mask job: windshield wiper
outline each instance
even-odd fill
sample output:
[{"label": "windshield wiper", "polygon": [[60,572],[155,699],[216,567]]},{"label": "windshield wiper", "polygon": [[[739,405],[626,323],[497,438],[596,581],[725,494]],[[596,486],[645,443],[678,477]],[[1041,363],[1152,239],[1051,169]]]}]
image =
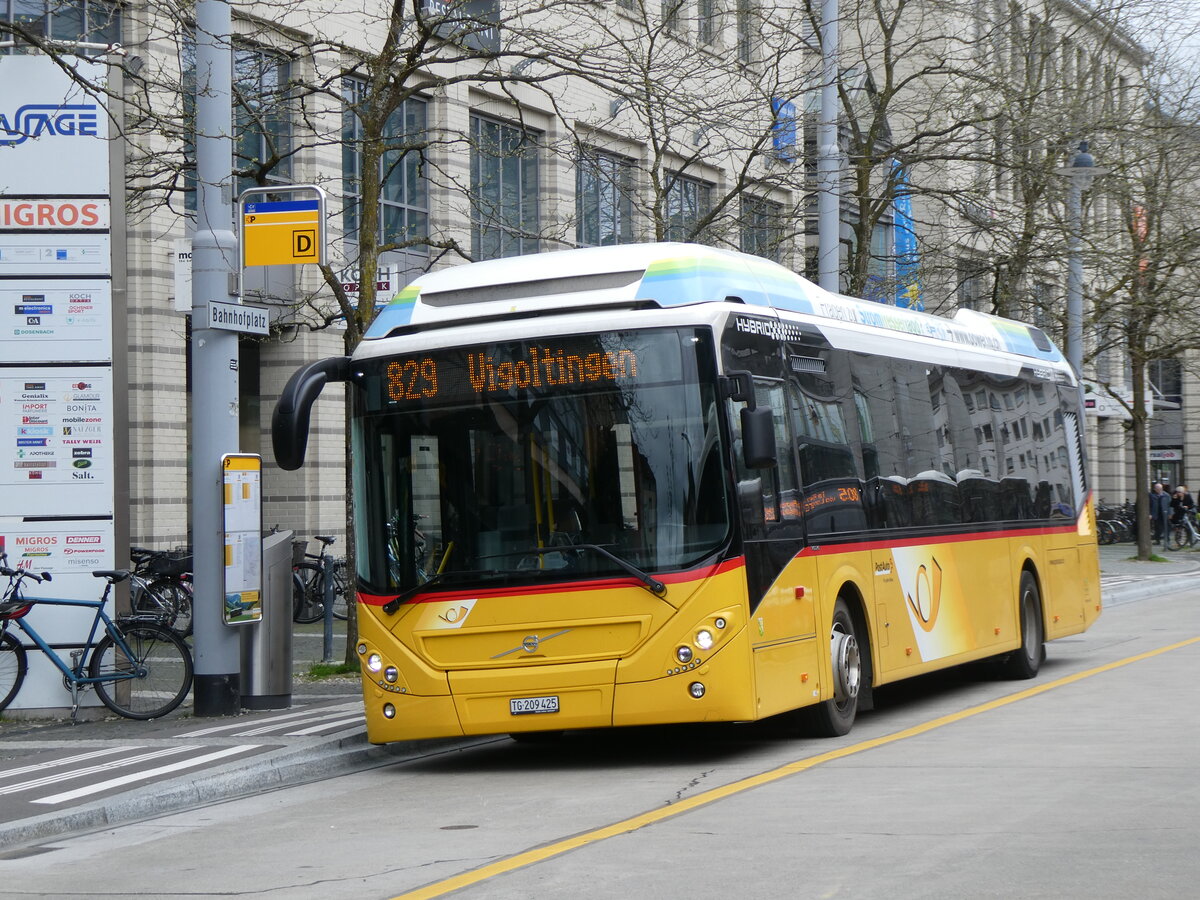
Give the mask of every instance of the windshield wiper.
[{"label": "windshield wiper", "polygon": [[[586,543],[539,547],[508,551],[478,558],[485,559],[510,556],[541,555],[579,550],[590,550],[599,554],[639,581],[643,586],[657,597],[663,597],[667,591],[666,585],[635,565],[599,545]],[[405,602],[430,587],[450,577],[458,578],[463,576],[509,577],[523,573],[518,571],[477,570],[455,570],[436,573],[424,582],[406,589],[384,604],[382,608],[385,613],[394,614]]]},{"label": "windshield wiper", "polygon": [[543,555],[553,553],[563,553],[575,550],[591,550],[601,555],[635,578],[656,596],[661,597],[666,594],[667,588],[665,584],[630,562],[614,554],[603,546],[587,543],[579,543],[559,546],[540,547],[506,553],[501,555],[515,555],[524,554]]},{"label": "windshield wiper", "polygon": [[383,611],[388,614],[394,614],[405,602],[418,594],[428,587],[442,581],[446,573],[435,573],[432,577],[403,591],[382,606]]},{"label": "windshield wiper", "polygon": [[382,606],[383,612],[393,614],[407,601],[430,587],[450,578],[458,578],[462,576],[486,576],[498,574],[489,570],[452,570],[436,573],[424,581],[401,592]]}]

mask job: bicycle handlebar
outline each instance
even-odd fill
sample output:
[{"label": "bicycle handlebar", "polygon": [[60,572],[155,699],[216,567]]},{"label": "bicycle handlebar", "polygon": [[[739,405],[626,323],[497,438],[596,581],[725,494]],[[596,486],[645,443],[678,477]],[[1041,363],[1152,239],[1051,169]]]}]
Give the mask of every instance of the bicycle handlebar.
[{"label": "bicycle handlebar", "polygon": [[40,574],[40,575],[30,570],[20,569],[12,569],[5,566],[0,566],[0,576],[22,579],[23,578],[30,578],[39,583],[52,581],[51,573],[47,571]]}]

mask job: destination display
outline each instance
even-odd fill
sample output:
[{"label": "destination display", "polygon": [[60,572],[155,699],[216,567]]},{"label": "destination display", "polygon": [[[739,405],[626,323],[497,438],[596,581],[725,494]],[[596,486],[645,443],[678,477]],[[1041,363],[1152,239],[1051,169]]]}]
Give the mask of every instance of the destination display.
[{"label": "destination display", "polygon": [[656,331],[565,337],[402,356],[377,361],[385,401],[392,404],[416,401],[457,401],[465,399],[540,394],[568,389],[624,388],[677,383],[684,377],[679,333]]}]

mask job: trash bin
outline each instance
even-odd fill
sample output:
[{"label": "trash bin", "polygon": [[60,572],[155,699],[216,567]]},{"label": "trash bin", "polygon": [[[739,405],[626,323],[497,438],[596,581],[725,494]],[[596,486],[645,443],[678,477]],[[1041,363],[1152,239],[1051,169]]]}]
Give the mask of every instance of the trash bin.
[{"label": "trash bin", "polygon": [[271,533],[263,539],[262,619],[241,629],[241,707],[248,709],[283,709],[291,706],[293,674],[292,669],[292,531]]}]

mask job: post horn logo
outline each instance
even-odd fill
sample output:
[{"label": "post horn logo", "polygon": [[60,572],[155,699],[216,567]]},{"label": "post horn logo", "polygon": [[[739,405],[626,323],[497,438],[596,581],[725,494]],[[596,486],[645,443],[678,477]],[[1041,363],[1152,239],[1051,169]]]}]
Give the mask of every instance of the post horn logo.
[{"label": "post horn logo", "polygon": [[917,568],[913,593],[906,594],[906,599],[916,616],[918,623],[925,632],[931,632],[934,628],[940,607],[942,587],[942,568],[932,556],[929,567],[923,564]]}]

